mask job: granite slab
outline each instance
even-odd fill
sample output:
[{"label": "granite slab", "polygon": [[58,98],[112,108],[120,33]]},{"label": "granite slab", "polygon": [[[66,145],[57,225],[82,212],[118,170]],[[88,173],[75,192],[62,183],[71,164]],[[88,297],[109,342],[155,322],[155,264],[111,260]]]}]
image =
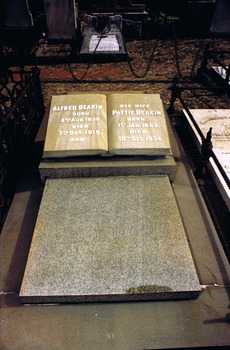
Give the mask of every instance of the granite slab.
[{"label": "granite slab", "polygon": [[23,303],[62,302],[91,302],[181,299],[198,298],[200,291],[200,287],[198,279],[184,229],[169,180],[167,176],[144,176],[126,177],[90,178],[58,179],[48,179],[46,183],[20,292],[20,298]]},{"label": "granite slab", "polygon": [[[198,125],[204,137],[206,137],[208,131],[212,127],[212,137],[213,151],[229,179],[230,179],[230,109],[191,109],[190,111]],[[229,210],[230,210],[230,190],[217,167],[213,159],[210,157],[210,163],[209,168],[212,174],[218,188]],[[202,141],[200,136],[193,125],[186,111],[183,111],[191,131],[194,139],[198,148],[201,149]]]}]

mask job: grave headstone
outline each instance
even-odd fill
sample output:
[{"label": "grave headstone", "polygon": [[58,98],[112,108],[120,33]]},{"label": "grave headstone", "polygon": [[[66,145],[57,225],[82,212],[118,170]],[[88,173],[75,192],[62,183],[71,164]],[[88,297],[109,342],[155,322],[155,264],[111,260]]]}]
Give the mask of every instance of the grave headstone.
[{"label": "grave headstone", "polygon": [[76,27],[77,29],[76,16],[75,1],[73,0],[62,1],[54,0],[43,0],[46,20],[48,39],[60,40],[64,39],[64,40],[68,39],[69,40],[73,39],[76,35]]},{"label": "grave headstone", "polygon": [[107,55],[119,58],[126,55],[121,32],[122,28],[122,18],[120,15],[110,16],[106,15],[102,15],[92,16],[88,15],[84,17],[83,38],[82,46],[80,52],[82,56],[101,56],[107,57]]},{"label": "grave headstone", "polygon": [[217,34],[229,34],[230,32],[230,23],[229,19],[230,15],[230,2],[227,0],[219,0],[217,1],[216,2],[216,7],[213,15],[212,22],[210,28],[210,32]]},{"label": "grave headstone", "polygon": [[47,178],[58,177],[109,176],[136,175],[168,175],[172,182],[174,177],[176,164],[172,155],[169,137],[169,124],[166,117],[166,113],[159,95],[128,93],[123,94],[86,94],[53,96],[48,121],[48,126],[44,150],[43,159],[39,168],[40,174],[43,181]]},{"label": "grave headstone", "polygon": [[51,104],[43,158],[101,154],[120,155],[140,155],[165,156],[171,154],[170,143],[167,128],[164,107],[159,94],[124,94],[115,93],[106,95],[100,94],[86,94],[53,96]]},{"label": "grave headstone", "polygon": [[6,0],[2,6],[3,8],[3,25],[4,27],[13,28],[17,28],[22,29],[29,28],[33,26],[33,19],[29,9],[28,2],[27,0]]}]

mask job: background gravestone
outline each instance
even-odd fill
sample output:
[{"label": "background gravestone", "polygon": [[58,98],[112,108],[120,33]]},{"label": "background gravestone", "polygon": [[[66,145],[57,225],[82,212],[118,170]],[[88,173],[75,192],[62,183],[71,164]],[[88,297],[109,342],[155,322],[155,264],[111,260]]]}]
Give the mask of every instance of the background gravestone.
[{"label": "background gravestone", "polygon": [[115,57],[122,57],[126,55],[121,33],[122,29],[122,18],[120,15],[110,16],[105,15],[91,16],[87,15],[84,19],[83,36],[83,41],[81,49],[80,54],[87,57],[88,55],[102,56],[106,57],[107,55]]},{"label": "background gravestone", "polygon": [[73,0],[57,1],[59,0],[43,0],[45,12],[46,22],[48,34],[48,38],[51,39],[61,40],[62,39],[73,39],[76,34],[76,26],[77,28],[76,20],[75,1]]},{"label": "background gravestone", "polygon": [[33,19],[31,14],[29,10],[28,1],[26,0],[1,0],[2,2],[0,9],[3,11],[0,15],[0,20],[2,16],[2,18],[3,26],[11,28],[28,28],[33,26]]}]

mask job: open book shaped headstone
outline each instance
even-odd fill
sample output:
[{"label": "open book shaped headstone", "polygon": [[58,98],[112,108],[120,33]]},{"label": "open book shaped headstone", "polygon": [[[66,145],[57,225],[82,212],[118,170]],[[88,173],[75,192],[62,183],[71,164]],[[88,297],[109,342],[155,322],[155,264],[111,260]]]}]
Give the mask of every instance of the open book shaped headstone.
[{"label": "open book shaped headstone", "polygon": [[51,104],[44,150],[43,158],[52,158],[76,156],[97,155],[135,155],[166,156],[171,154],[169,138],[166,123],[163,104],[159,94],[132,94],[112,93],[107,95],[101,94],[85,94],[53,96]]}]

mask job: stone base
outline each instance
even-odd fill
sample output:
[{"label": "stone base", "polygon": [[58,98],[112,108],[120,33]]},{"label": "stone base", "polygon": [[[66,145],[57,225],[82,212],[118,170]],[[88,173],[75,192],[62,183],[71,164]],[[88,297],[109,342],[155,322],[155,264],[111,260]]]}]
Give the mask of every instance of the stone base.
[{"label": "stone base", "polygon": [[167,176],[157,177],[152,176],[130,177],[122,177],[59,179],[47,179],[31,246],[20,293],[21,300],[25,303],[120,301],[153,300],[196,298],[200,292],[200,287],[181,219],[170,183]]},{"label": "stone base", "polygon": [[172,183],[174,178],[176,169],[176,164],[172,155],[167,157],[162,157],[147,159],[144,157],[115,157],[110,160],[97,159],[85,160],[87,159],[77,161],[63,160],[59,162],[55,161],[43,161],[40,163],[39,170],[42,182],[43,182],[48,178],[63,178],[86,177],[96,177],[119,176],[155,175],[167,175]]}]

